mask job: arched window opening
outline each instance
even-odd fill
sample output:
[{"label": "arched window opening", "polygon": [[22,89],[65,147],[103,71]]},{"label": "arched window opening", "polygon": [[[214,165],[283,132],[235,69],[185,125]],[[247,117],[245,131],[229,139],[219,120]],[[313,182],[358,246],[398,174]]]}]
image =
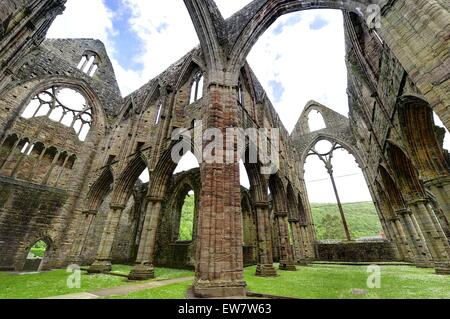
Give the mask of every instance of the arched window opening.
[{"label": "arched window opening", "polygon": [[84,73],[91,77],[93,77],[97,71],[99,67],[99,59],[97,55],[95,53],[91,52],[86,52],[82,57],[77,67],[80,70]]},{"label": "arched window opening", "polygon": [[162,114],[163,104],[161,100],[158,105],[158,111],[156,117],[155,124],[158,125],[160,123]]},{"label": "arched window opening", "polygon": [[438,116],[435,112],[433,112],[435,125],[438,127],[437,134],[439,142],[443,142],[443,147],[448,153],[450,150],[450,134],[449,132]]},{"label": "arched window opening", "polygon": [[238,102],[242,107],[244,104],[244,94],[243,85],[241,79],[239,79],[238,88]]},{"label": "arched window opening", "polygon": [[185,196],[183,204],[181,210],[180,223],[179,230],[178,241],[192,241],[193,239],[195,207],[195,195],[193,191],[189,191],[187,195]]},{"label": "arched window opening", "polygon": [[192,152],[189,151],[183,156],[179,162],[174,174],[176,174],[192,170],[193,169],[198,168],[200,167],[199,163],[197,159]]},{"label": "arched window opening", "polygon": [[323,116],[319,111],[313,110],[309,113],[308,117],[308,121],[310,130],[310,132],[313,132],[321,130],[326,128],[327,127],[324,120]]},{"label": "arched window opening", "polygon": [[28,142],[27,141],[23,147],[22,146],[21,153],[28,156],[29,155],[32,153],[34,146],[35,145],[32,145]]},{"label": "arched window opening", "polygon": [[363,240],[381,238],[382,229],[373,200],[362,171],[351,154],[337,143],[324,140],[317,143],[312,149],[308,156],[305,166],[305,178],[318,238],[320,240]]},{"label": "arched window opening", "polygon": [[86,100],[78,91],[68,88],[54,86],[37,94],[26,107],[21,116],[24,118],[29,119],[39,117],[47,117],[52,121],[60,123],[65,126],[74,129],[76,134],[81,141],[85,141],[92,125],[92,107],[88,104]]},{"label": "arched window opening", "polygon": [[241,159],[240,164],[240,185],[245,188],[249,190],[251,186],[249,177],[245,166],[243,161]]},{"label": "arched window opening", "polygon": [[147,169],[145,169],[139,177],[139,180],[143,183],[148,183],[150,180],[149,170]]},{"label": "arched window opening", "polygon": [[48,249],[48,246],[46,242],[42,240],[39,240],[32,246],[28,253],[24,268],[24,271],[31,272],[33,272],[40,271],[42,267],[42,263],[46,253]]},{"label": "arched window opening", "polygon": [[194,77],[194,81],[191,87],[191,89],[190,104],[191,104],[199,100],[203,97],[204,77],[202,72],[198,72]]}]

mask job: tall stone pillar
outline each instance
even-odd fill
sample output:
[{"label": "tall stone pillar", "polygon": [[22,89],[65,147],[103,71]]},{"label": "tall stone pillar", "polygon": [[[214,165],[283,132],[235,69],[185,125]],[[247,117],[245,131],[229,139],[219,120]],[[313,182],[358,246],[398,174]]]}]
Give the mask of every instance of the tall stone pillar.
[{"label": "tall stone pillar", "polygon": [[392,222],[392,226],[395,230],[401,242],[401,245],[403,248],[404,253],[405,257],[405,261],[409,262],[414,263],[415,260],[414,247],[411,247],[410,241],[409,241],[407,236],[405,233],[399,218],[395,218],[390,222]]},{"label": "tall stone pillar", "polygon": [[270,219],[270,205],[267,201],[267,203],[255,203],[255,207],[257,214],[257,226],[258,248],[258,263],[257,267],[256,276],[265,277],[272,277],[277,276],[277,274],[273,264],[272,239],[272,231]]},{"label": "tall stone pillar", "polygon": [[444,214],[446,219],[449,224],[450,222],[450,177],[445,177],[443,178],[439,178],[425,182],[425,185],[435,196],[440,208]]},{"label": "tall stone pillar", "polygon": [[419,225],[426,240],[427,245],[432,256],[436,269],[436,273],[441,274],[450,274],[450,246],[440,224],[426,199],[418,199],[407,203],[416,218]]},{"label": "tall stone pillar", "polygon": [[420,229],[415,221],[412,211],[408,209],[402,209],[395,212],[400,216],[400,220],[402,224],[404,230],[407,235],[408,240],[412,251],[414,256],[414,262],[418,268],[433,268],[434,266],[431,256],[422,233]]},{"label": "tall stone pillar", "polygon": [[307,265],[308,263],[305,254],[304,248],[303,239],[301,235],[301,231],[299,223],[299,220],[291,220],[290,222],[291,226],[294,246],[294,258],[297,265]]},{"label": "tall stone pillar", "polygon": [[296,271],[295,262],[294,263],[292,248],[290,242],[289,232],[288,213],[286,212],[276,212],[276,222],[278,229],[279,233],[280,249],[280,269],[290,271]]},{"label": "tall stone pillar", "polygon": [[392,221],[387,221],[383,219],[382,221],[384,230],[388,239],[391,241],[395,256],[396,260],[403,261],[405,260],[405,254],[402,245],[402,243],[396,231],[395,227],[393,227]]},{"label": "tall stone pillar", "polygon": [[389,230],[391,234],[393,242],[394,242],[398,249],[398,251],[400,255],[401,260],[409,262],[413,262],[413,258],[409,250],[408,244],[404,237],[404,234],[401,234],[397,223],[400,219],[397,217],[392,217],[394,218],[390,218],[386,223],[386,226]]},{"label": "tall stone pillar", "polygon": [[98,250],[96,259],[94,263],[88,268],[88,273],[104,273],[112,271],[112,250],[114,241],[118,228],[123,210],[125,209],[125,205],[111,205],[110,209],[110,213],[108,214],[105,226],[100,243]]},{"label": "tall stone pillar", "polygon": [[154,268],[154,257],[157,237],[157,233],[161,214],[161,210],[163,199],[164,198],[148,197],[148,201],[145,218],[140,240],[136,263],[129,275],[129,280],[147,280],[155,277]]},{"label": "tall stone pillar", "polygon": [[301,238],[303,238],[303,245],[305,254],[305,258],[309,261],[310,261],[314,260],[315,256],[314,249],[314,245],[311,240],[310,235],[310,233],[306,224],[300,224],[300,230]]},{"label": "tall stone pillar", "polygon": [[96,210],[88,210],[83,212],[84,218],[81,222],[78,229],[77,236],[74,241],[69,259],[70,263],[79,264],[82,262],[82,255],[91,227],[95,220],[98,213]]},{"label": "tall stone pillar", "polygon": [[[235,137],[232,144],[233,150],[216,149],[214,153],[216,160],[204,158],[201,167],[202,192],[200,198],[197,244],[196,275],[193,290],[195,296],[205,298],[246,296],[246,284],[243,277],[242,220],[240,182],[239,161],[240,157],[237,150],[237,141]],[[238,128],[238,110],[237,97],[238,87],[212,83],[208,87],[208,91],[204,98],[203,125],[205,129],[214,128],[216,133],[220,130],[223,135],[224,146],[229,143],[226,139],[226,128]],[[204,141],[203,149],[207,151],[209,141]],[[234,156],[229,160],[230,154]],[[216,135],[216,140],[221,138]],[[211,78],[214,74],[208,74]]]}]

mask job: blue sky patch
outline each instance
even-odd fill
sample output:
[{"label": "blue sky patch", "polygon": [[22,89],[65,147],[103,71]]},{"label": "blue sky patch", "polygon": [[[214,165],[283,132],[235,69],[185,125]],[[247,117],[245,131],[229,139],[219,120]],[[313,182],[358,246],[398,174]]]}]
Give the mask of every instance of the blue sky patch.
[{"label": "blue sky patch", "polygon": [[283,32],[285,27],[293,26],[300,22],[301,22],[302,18],[301,17],[301,13],[293,13],[295,14],[291,14],[288,19],[284,22],[279,22],[273,31],[274,36],[275,35],[278,35],[282,33]]},{"label": "blue sky patch", "polygon": [[114,33],[109,35],[111,40],[113,41],[116,48],[115,57],[122,67],[136,71],[142,70],[143,64],[136,61],[135,57],[136,57],[143,51],[143,45],[140,39],[133,30],[129,20],[132,18],[132,13],[130,8],[123,4],[123,0],[103,0],[108,9],[114,13],[113,18]]},{"label": "blue sky patch", "polygon": [[283,96],[285,90],[281,82],[273,80],[269,81],[269,84],[272,89],[273,96],[274,98],[274,102],[277,103],[281,102],[281,100]]},{"label": "blue sky patch", "polygon": [[319,30],[325,27],[329,24],[329,21],[328,21],[321,16],[322,15],[317,15],[314,20],[310,25],[310,29],[313,30]]}]

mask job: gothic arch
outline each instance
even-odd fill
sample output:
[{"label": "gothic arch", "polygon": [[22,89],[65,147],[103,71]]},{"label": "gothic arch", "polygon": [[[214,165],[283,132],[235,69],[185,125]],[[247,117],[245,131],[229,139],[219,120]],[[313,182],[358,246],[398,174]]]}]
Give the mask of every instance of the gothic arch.
[{"label": "gothic arch", "polygon": [[111,192],[114,181],[114,177],[109,167],[104,169],[98,178],[93,184],[90,188],[87,196],[86,205],[87,210],[91,210],[96,211],[99,209],[107,195]]},{"label": "gothic arch", "polygon": [[328,133],[324,132],[319,132],[303,151],[301,155],[301,160],[300,164],[302,169],[304,168],[308,155],[311,149],[318,143],[323,140],[331,142],[335,142],[342,146],[342,147],[354,157],[357,163],[363,171],[367,181],[369,176],[366,176],[365,166],[366,166],[361,155],[359,150],[352,144],[348,141]]},{"label": "gothic arch", "polygon": [[111,201],[112,205],[125,206],[133,193],[134,187],[139,178],[142,173],[148,166],[147,161],[141,153],[138,153],[135,158],[130,161],[126,167],[122,172],[117,179],[115,184]]},{"label": "gothic arch", "polygon": [[274,210],[277,212],[288,213],[288,209],[286,201],[286,191],[283,182],[281,178],[278,174],[274,174],[270,176],[269,182],[269,186],[271,193],[273,205]]},{"label": "gothic arch", "polygon": [[443,177],[450,176],[449,168],[444,157],[443,151],[437,140],[433,116],[433,111],[429,104],[423,99],[416,96],[409,95],[399,98],[398,105],[399,119],[404,139],[408,145],[410,152],[419,171],[421,176],[425,180],[430,180],[439,177]]},{"label": "gothic arch", "polygon": [[387,148],[387,153],[388,159],[392,167],[395,178],[394,178],[397,182],[401,191],[405,196],[406,200],[411,200],[419,198],[422,199],[426,198],[425,190],[419,178],[418,172],[416,168],[411,160],[406,154],[406,153],[402,148],[391,141],[388,141]]},{"label": "gothic arch", "polygon": [[[248,55],[252,48],[261,36],[277,19],[283,15],[294,12],[311,9],[335,9],[353,12],[362,15],[369,4],[373,2],[368,0],[358,1],[332,1],[330,0],[317,2],[307,1],[289,0],[291,1],[253,1],[247,8],[247,10],[242,10],[226,21],[228,26],[234,33],[232,39],[232,48],[230,49],[229,68],[236,77],[238,70],[243,66]],[[250,16],[245,15],[249,10],[256,13]],[[240,25],[244,27],[239,28]]]}]

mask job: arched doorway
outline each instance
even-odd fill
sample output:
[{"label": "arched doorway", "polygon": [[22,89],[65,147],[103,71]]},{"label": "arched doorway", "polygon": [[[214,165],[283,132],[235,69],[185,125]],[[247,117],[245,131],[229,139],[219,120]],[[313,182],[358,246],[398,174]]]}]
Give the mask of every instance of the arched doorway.
[{"label": "arched doorway", "polygon": [[45,257],[50,245],[47,240],[41,239],[34,243],[32,247],[29,249],[23,270],[27,272],[37,272],[41,271]]}]

